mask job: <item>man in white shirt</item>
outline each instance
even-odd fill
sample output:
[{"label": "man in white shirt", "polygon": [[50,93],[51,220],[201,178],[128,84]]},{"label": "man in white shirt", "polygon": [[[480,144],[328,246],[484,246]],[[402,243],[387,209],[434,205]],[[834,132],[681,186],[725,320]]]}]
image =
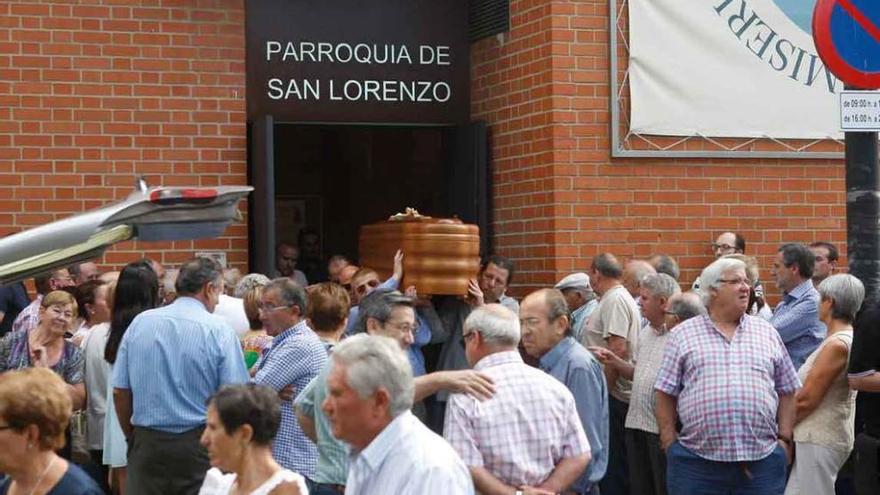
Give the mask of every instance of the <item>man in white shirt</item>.
[{"label": "man in white shirt", "polygon": [[397,342],[386,337],[358,334],[345,340],[334,348],[330,373],[327,379],[328,396],[321,407],[330,421],[333,435],[351,446],[350,467],[345,491],[347,495],[391,494],[396,495],[420,495],[475,494],[470,473],[458,455],[444,439],[429,430],[411,412],[415,386],[409,361]]}]

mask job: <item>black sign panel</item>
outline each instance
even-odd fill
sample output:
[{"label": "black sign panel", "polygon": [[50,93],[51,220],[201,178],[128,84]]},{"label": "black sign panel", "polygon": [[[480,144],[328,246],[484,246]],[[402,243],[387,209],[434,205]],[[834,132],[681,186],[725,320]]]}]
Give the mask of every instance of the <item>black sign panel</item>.
[{"label": "black sign panel", "polygon": [[277,121],[300,122],[349,122],[428,124],[460,124],[469,121],[469,57],[467,0],[246,0],[247,62],[247,97],[248,119],[253,121],[263,115],[272,115]]}]

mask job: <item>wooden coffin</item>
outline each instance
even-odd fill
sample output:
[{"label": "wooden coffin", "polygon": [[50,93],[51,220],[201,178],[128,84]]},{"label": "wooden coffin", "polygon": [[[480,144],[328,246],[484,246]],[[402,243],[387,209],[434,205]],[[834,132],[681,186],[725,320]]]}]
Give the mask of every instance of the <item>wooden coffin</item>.
[{"label": "wooden coffin", "polygon": [[468,279],[476,277],[479,271],[480,238],[477,225],[463,224],[459,219],[439,219],[423,216],[408,210],[406,215],[396,215],[387,221],[362,226],[360,230],[359,249],[361,266],[375,269],[383,279],[390,277],[393,271],[393,259],[397,250],[402,249],[404,253],[404,279],[400,286],[401,290],[413,284],[420,295],[466,295]]}]

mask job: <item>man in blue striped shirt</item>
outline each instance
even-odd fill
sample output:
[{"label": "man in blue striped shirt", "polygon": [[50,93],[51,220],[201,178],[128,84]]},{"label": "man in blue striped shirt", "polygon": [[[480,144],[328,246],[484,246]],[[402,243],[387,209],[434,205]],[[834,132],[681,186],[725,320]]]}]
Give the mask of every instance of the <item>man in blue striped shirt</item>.
[{"label": "man in blue striped shirt", "polygon": [[[306,291],[290,279],[283,277],[272,281],[263,289],[259,311],[261,321],[268,334],[274,337],[272,344],[255,365],[254,382],[280,391],[291,385],[297,394],[303,391],[325,366],[328,362],[327,353],[322,342],[307,323],[308,301]],[[311,483],[315,482],[318,454],[317,447],[304,433],[297,419],[291,402],[283,403],[281,425],[272,446],[273,456],[277,462],[285,468],[302,474]]]},{"label": "man in blue striped shirt", "polygon": [[205,424],[207,399],[223,385],[246,382],[248,377],[241,348],[235,333],[222,319],[211,314],[224,290],[221,265],[209,258],[195,258],[182,265],[176,284],[177,298],[172,305],[146,311],[135,317],[122,339],[113,373],[114,401],[120,425],[129,442],[126,490],[129,495],[197,494],[209,466],[207,451],[198,443]]},{"label": "man in blue striped shirt", "polygon": [[827,331],[824,324],[819,321],[818,312],[820,297],[811,280],[814,270],[815,256],[805,245],[790,243],[779,248],[772,270],[777,285],[783,292],[783,298],[776,308],[770,322],[779,333],[794,365],[795,369],[799,368],[824,339]]}]

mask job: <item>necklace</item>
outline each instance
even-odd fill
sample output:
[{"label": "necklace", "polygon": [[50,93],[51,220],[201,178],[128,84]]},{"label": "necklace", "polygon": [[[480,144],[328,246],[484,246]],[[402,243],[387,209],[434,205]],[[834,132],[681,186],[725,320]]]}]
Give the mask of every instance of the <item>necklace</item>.
[{"label": "necklace", "polygon": [[29,493],[29,495],[34,495],[37,489],[51,468],[54,464],[58,457],[56,455],[46,467]]}]

